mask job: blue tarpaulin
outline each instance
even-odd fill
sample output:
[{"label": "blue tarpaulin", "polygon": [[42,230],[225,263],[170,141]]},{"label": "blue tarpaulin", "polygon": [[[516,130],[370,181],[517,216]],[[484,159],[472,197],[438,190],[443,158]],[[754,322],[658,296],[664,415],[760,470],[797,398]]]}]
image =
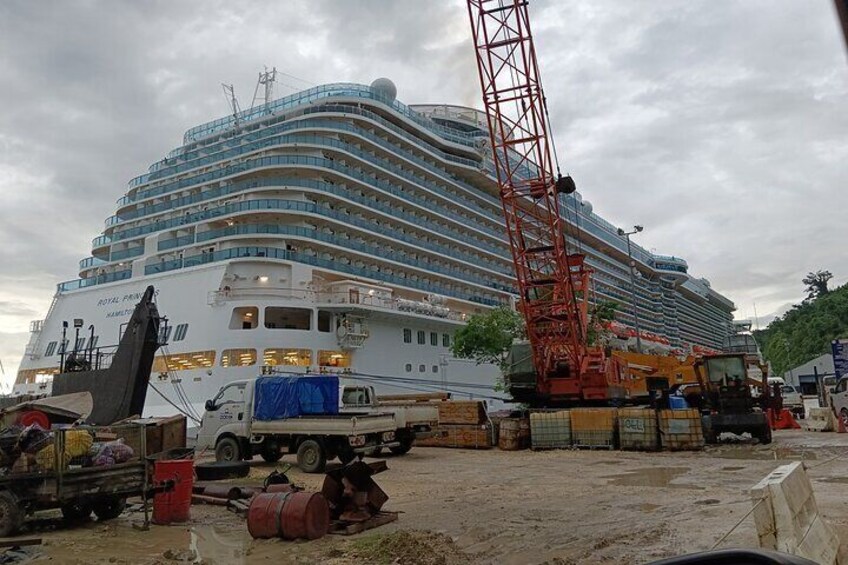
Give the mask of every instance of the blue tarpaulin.
[{"label": "blue tarpaulin", "polygon": [[339,381],[337,376],[267,376],[257,378],[255,383],[254,412],[255,419],[263,421],[284,419],[307,415],[335,415],[339,413]]}]

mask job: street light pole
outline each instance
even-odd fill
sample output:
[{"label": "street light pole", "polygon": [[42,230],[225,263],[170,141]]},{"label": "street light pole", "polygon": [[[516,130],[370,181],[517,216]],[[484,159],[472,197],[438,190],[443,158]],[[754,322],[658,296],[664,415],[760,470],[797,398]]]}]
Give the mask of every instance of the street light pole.
[{"label": "street light pole", "polygon": [[627,244],[628,264],[630,276],[630,283],[631,305],[633,310],[634,322],[636,334],[636,344],[637,350],[640,354],[642,351],[641,332],[636,298],[635,265],[632,256],[632,250],[631,246],[630,235],[641,232],[644,228],[640,225],[635,225],[633,231],[627,232],[620,228],[617,231],[620,236],[625,236]]}]

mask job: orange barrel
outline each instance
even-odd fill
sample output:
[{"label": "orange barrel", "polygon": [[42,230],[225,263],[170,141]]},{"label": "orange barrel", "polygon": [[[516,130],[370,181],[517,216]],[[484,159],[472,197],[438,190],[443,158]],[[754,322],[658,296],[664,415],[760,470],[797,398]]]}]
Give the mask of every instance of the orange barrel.
[{"label": "orange barrel", "polygon": [[262,493],[253,497],[248,510],[247,519],[248,531],[253,538],[271,538],[280,536],[280,515],[286,499],[291,493]]},{"label": "orange barrel", "polygon": [[183,460],[160,460],[154,462],[154,483],[158,484],[168,481],[173,480],[175,484],[174,488],[168,492],[154,494],[153,511],[153,523],[163,525],[184,522],[190,520],[190,511],[193,482],[193,459]]},{"label": "orange barrel", "polygon": [[300,538],[317,539],[324,536],[328,532],[330,518],[328,503],[321,493],[290,492],[257,494],[252,500],[247,515],[248,530],[252,537],[257,538],[280,537],[291,540]]},{"label": "orange barrel", "polygon": [[280,520],[281,524],[282,535],[286,539],[306,538],[312,540],[323,537],[328,532],[330,519],[329,512],[329,506],[323,495],[319,493],[296,492],[289,495],[284,505]]}]

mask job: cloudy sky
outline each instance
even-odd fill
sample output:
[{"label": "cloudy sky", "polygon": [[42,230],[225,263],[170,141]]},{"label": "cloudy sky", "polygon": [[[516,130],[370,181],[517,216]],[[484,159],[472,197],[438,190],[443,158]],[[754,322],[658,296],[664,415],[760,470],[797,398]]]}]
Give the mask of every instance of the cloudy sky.
[{"label": "cloudy sky", "polygon": [[[753,304],[763,320],[803,298],[800,280],[809,269],[830,268],[838,285],[848,280],[848,196],[848,63],[831,0],[540,0],[531,2],[534,31],[559,154],[596,211],[617,225],[645,224],[637,242],[650,249],[687,258],[691,273],[706,277],[739,306],[738,317],[753,316]],[[233,83],[243,106],[250,105],[257,74],[267,64],[283,72],[275,93],[280,96],[317,84],[333,82],[369,83],[379,75],[397,83],[399,99],[407,103],[453,103],[479,106],[478,84],[464,3],[455,0],[119,1],[4,0],[0,5],[0,356],[8,379],[15,373],[27,336],[29,321],[45,315],[57,282],[77,278],[77,262],[90,254],[90,240],[99,234],[129,180],[179,144],[185,129],[228,113],[220,83]]]}]

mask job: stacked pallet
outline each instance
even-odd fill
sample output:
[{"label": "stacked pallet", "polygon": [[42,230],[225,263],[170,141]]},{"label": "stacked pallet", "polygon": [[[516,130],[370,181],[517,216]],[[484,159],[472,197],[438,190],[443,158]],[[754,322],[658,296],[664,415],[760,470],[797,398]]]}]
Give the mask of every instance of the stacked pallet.
[{"label": "stacked pallet", "polygon": [[436,403],[439,411],[439,423],[434,437],[416,440],[416,445],[421,446],[481,449],[488,449],[492,447],[492,427],[487,415],[484,403],[480,401],[453,401],[447,400]]}]

